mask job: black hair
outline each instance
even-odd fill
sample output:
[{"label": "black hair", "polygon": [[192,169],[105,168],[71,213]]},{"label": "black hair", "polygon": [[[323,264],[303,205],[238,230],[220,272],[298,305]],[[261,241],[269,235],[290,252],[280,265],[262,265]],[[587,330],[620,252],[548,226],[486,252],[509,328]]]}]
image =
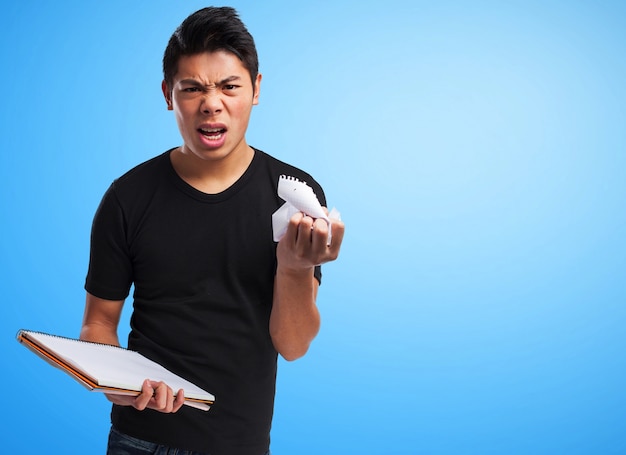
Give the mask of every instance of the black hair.
[{"label": "black hair", "polygon": [[171,37],[165,50],[163,58],[163,70],[164,80],[171,91],[173,81],[178,69],[178,62],[181,57],[208,52],[225,51],[233,54],[239,58],[250,75],[253,87],[258,73],[258,56],[253,38],[241,20],[236,10],[230,7],[208,7],[197,11],[186,18],[175,31]]}]

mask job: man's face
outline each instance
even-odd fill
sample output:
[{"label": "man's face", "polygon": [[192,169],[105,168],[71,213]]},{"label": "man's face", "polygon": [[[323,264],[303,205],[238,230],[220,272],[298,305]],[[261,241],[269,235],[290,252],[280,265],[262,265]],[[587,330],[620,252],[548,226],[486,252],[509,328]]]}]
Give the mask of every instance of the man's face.
[{"label": "man's face", "polygon": [[179,129],[187,152],[207,161],[219,160],[239,154],[247,149],[245,137],[252,106],[258,104],[261,75],[258,75],[253,88],[249,73],[236,55],[223,51],[218,51],[181,57],[178,63],[178,70],[173,80],[171,90],[171,99],[168,88],[164,83],[163,90],[167,100],[175,114]]}]

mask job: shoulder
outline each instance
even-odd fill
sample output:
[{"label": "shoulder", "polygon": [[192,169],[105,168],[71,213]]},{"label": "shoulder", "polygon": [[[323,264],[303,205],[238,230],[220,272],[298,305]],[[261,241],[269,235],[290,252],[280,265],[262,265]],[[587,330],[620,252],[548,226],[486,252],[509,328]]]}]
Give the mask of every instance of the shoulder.
[{"label": "shoulder", "polygon": [[267,153],[257,149],[255,149],[256,153],[257,153],[262,164],[264,164],[270,170],[274,172],[282,173],[295,174],[294,176],[305,176],[312,180],[313,180],[313,177],[305,171],[297,167],[278,159],[271,155]]},{"label": "shoulder", "polygon": [[135,194],[139,191],[153,191],[155,186],[158,186],[163,181],[165,176],[167,176],[169,167],[169,158],[170,150],[152,158],[137,165],[119,177],[114,180],[111,186],[111,190],[121,194]]},{"label": "shoulder", "polygon": [[321,203],[325,204],[325,198],[323,190],[321,186],[313,176],[306,171],[295,166],[278,159],[267,153],[257,149],[255,149],[259,160],[259,164],[270,177],[276,188],[278,185],[278,180],[281,175],[284,175],[294,177],[312,187],[314,191]]},{"label": "shoulder", "polygon": [[114,182],[119,185],[133,184],[135,182],[153,178],[166,171],[171,149],[167,151],[161,154],[139,164],[134,167],[116,179]]},{"label": "shoulder", "polygon": [[113,181],[107,190],[102,201],[111,201],[118,205],[125,206],[151,197],[166,178],[168,172],[169,150],[134,167]]}]

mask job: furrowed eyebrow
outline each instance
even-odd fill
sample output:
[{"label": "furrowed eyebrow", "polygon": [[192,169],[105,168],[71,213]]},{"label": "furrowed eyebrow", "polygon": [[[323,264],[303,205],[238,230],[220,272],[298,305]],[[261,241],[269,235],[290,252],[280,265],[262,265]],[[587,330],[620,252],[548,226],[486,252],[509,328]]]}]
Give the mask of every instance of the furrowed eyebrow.
[{"label": "furrowed eyebrow", "polygon": [[[189,85],[201,87],[203,87],[206,85],[195,79],[189,78],[188,79],[184,79],[179,81],[178,83],[182,85]],[[241,80],[240,76],[233,75],[226,78],[222,80],[218,83],[219,86],[224,85],[237,81]]]},{"label": "furrowed eyebrow", "polygon": [[238,76],[231,76],[221,81],[220,84],[222,85],[237,81],[241,80],[242,79]]},{"label": "furrowed eyebrow", "polygon": [[183,85],[192,85],[199,86],[203,85],[198,81],[194,79],[186,79],[178,81],[178,84]]}]

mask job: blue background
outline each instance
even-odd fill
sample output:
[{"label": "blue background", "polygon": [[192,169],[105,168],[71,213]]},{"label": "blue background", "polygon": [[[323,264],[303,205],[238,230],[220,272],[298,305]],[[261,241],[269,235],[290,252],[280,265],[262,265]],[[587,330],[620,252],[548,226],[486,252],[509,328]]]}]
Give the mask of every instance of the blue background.
[{"label": "blue background", "polygon": [[[626,7],[620,2],[546,1],[349,1],[287,2],[233,1],[257,42],[263,76],[260,105],[254,108],[248,142],[312,173],[325,188],[330,204],[340,210],[348,228],[340,260],[326,267],[319,302],[324,324],[308,355],[295,363],[280,362],[272,447],[274,454],[626,454],[626,240]],[[5,421],[2,431],[3,452],[84,454],[104,452],[110,404],[20,347],[13,338],[20,327],[77,337],[82,316],[90,223],[99,200],[112,180],[133,166],[181,142],[174,120],[160,93],[162,51],[175,27],[190,13],[206,4],[196,1],[85,1],[42,2],[24,0],[6,4],[0,17],[2,163],[0,171],[2,338]],[[126,318],[119,333],[125,339]]]}]

